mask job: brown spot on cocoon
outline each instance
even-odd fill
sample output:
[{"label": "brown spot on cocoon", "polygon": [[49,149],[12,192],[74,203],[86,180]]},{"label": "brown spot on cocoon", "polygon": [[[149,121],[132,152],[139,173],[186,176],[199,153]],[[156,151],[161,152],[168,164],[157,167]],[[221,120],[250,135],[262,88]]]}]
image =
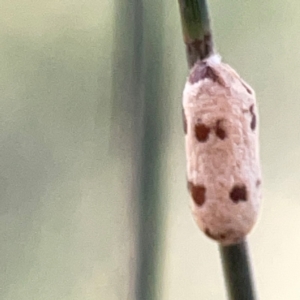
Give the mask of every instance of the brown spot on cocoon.
[{"label": "brown spot on cocoon", "polygon": [[215,132],[218,138],[221,138],[219,139],[224,140],[226,137],[227,136],[225,130],[223,129],[222,122],[221,120],[218,120],[216,124]]},{"label": "brown spot on cocoon", "polygon": [[198,121],[195,126],[195,135],[198,141],[201,142],[206,142],[209,136],[210,130],[210,128],[205,125],[205,124],[200,121],[202,120],[198,120]]},{"label": "brown spot on cocoon", "polygon": [[192,197],[194,201],[198,206],[202,206],[205,202],[205,197],[206,189],[204,185],[195,185],[191,182],[188,182],[188,188]]},{"label": "brown spot on cocoon", "polygon": [[197,82],[206,78],[210,79],[215,82],[219,82],[219,79],[217,75],[213,69],[209,66],[208,67],[204,61],[204,63],[202,62],[203,63],[198,63],[192,70],[189,77],[189,82],[192,84],[197,83]]},{"label": "brown spot on cocoon", "polygon": [[219,81],[218,80],[218,77],[214,70],[210,67],[208,65],[205,69],[204,74],[204,78],[208,78],[215,82]]},{"label": "brown spot on cocoon", "polygon": [[219,241],[225,240],[227,236],[225,236],[227,235],[222,233],[218,234],[212,234],[210,230],[207,228],[205,228],[204,233],[210,238],[214,240]]},{"label": "brown spot on cocoon", "polygon": [[183,123],[184,133],[187,134],[187,123],[186,116],[184,110],[185,109],[182,109],[183,121]]},{"label": "brown spot on cocoon", "polygon": [[232,189],[230,193],[230,197],[231,199],[234,203],[238,203],[240,201],[247,201],[247,193],[246,186],[244,185],[235,185]]},{"label": "brown spot on cocoon", "polygon": [[250,113],[253,114],[254,114],[254,105],[251,105],[249,109]]},{"label": "brown spot on cocoon", "polygon": [[256,115],[254,114],[252,115],[252,119],[250,125],[250,126],[252,130],[255,130],[256,126]]},{"label": "brown spot on cocoon", "polygon": [[250,88],[243,82],[242,83],[242,84],[246,90],[251,96],[252,94],[252,92]]},{"label": "brown spot on cocoon", "polygon": [[220,234],[219,236],[221,240],[224,240],[226,237],[226,235],[224,234]]},{"label": "brown spot on cocoon", "polygon": [[250,113],[251,113],[252,117],[250,125],[250,128],[253,130],[255,130],[256,126],[256,116],[254,112],[254,107],[252,104],[249,109]]},{"label": "brown spot on cocoon", "polygon": [[211,233],[209,229],[207,227],[204,231],[205,234],[210,238],[216,240],[218,240],[218,237],[217,237]]},{"label": "brown spot on cocoon", "polygon": [[261,184],[261,180],[258,179],[256,182],[256,187],[260,186]]}]

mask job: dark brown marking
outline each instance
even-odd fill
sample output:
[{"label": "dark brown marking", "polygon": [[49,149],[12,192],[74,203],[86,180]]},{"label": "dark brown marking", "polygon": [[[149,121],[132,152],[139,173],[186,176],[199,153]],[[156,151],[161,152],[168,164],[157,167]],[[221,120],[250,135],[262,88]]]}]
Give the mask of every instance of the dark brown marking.
[{"label": "dark brown marking", "polygon": [[196,123],[195,128],[195,135],[198,141],[201,142],[206,142],[209,136],[210,130],[210,128],[205,125],[205,124],[200,121],[202,120],[198,120],[198,123]]},{"label": "dark brown marking", "polygon": [[214,240],[217,240],[218,241],[226,239],[226,234],[221,233],[219,234],[212,234],[208,228],[207,227],[204,231],[205,234],[210,238]]},{"label": "dark brown marking", "polygon": [[198,63],[192,71],[189,77],[189,81],[192,85],[193,84],[203,79],[208,78],[215,82],[218,82],[218,77],[214,70],[209,66],[206,65],[206,63]]},{"label": "dark brown marking", "polygon": [[253,130],[255,130],[256,126],[256,116],[254,112],[254,105],[251,105],[249,109],[250,112],[252,116],[251,122],[250,124],[250,128]]},{"label": "dark brown marking", "polygon": [[256,182],[256,187],[260,186],[261,184],[261,180],[258,179]]},{"label": "dark brown marking", "polygon": [[188,182],[188,188],[192,197],[194,201],[198,206],[202,206],[205,202],[205,197],[206,189],[204,185],[195,185],[191,182]]},{"label": "dark brown marking", "polygon": [[218,80],[218,77],[214,70],[210,67],[208,65],[205,69],[204,78],[208,78],[215,82],[219,81]]},{"label": "dark brown marking", "polygon": [[246,90],[251,96],[252,94],[252,92],[250,88],[243,82],[242,83],[242,84]]},{"label": "dark brown marking", "polygon": [[185,109],[182,109],[183,121],[183,125],[184,133],[187,134],[187,123],[186,116],[184,110]]},{"label": "dark brown marking", "polygon": [[218,240],[218,237],[212,234],[208,228],[207,227],[204,231],[205,234],[210,238],[216,240]]},{"label": "dark brown marking", "polygon": [[231,199],[234,203],[238,203],[240,201],[247,201],[247,190],[245,185],[235,185],[232,189],[230,193],[230,197]]},{"label": "dark brown marking", "polygon": [[210,238],[217,241],[225,240],[227,237],[226,233],[222,233],[212,234],[208,228],[205,228],[204,231],[205,234]]},{"label": "dark brown marking", "polygon": [[254,114],[254,105],[252,104],[249,108],[250,113],[253,114]]},{"label": "dark brown marking", "polygon": [[220,120],[218,120],[216,124],[215,132],[218,138],[221,138],[219,139],[224,140],[226,137],[227,136],[225,131],[222,127],[222,121]]},{"label": "dark brown marking", "polygon": [[190,81],[192,84],[197,82],[203,79],[208,78],[215,82],[216,82],[218,77],[217,76],[211,67],[208,66],[204,64],[203,64],[196,67],[190,76]]},{"label": "dark brown marking", "polygon": [[227,235],[223,234],[218,235],[221,237],[219,238],[223,240],[227,237],[225,236]]},{"label": "dark brown marking", "polygon": [[251,121],[250,126],[252,130],[255,130],[256,126],[256,115],[254,114],[253,113]]}]

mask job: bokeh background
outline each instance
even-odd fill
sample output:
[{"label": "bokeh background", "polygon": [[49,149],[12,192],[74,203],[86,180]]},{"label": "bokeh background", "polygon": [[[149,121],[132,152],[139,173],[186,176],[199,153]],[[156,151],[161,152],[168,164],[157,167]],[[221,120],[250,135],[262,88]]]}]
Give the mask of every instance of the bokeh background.
[{"label": "bokeh background", "polygon": [[[177,0],[132,1],[128,0],[52,0],[2,0],[0,14],[0,89],[1,93],[0,132],[0,300],[105,300],[134,299],[132,291],[137,265],[137,235],[143,236],[137,228],[143,221],[143,217],[137,217],[141,203],[135,199],[140,181],[140,162],[146,160],[137,150],[157,148],[149,157],[158,161],[147,170],[151,184],[146,186],[149,196],[144,204],[159,203],[152,212],[158,212],[153,240],[157,242],[156,258],[159,266],[156,298],[160,300],[203,300],[226,299],[224,284],[217,246],[200,233],[193,221],[188,206],[185,173],[185,160],[181,113],[181,95],[187,71]],[[299,299],[300,257],[300,179],[300,83],[300,2],[296,0],[284,1],[265,1],[209,0],[216,45],[224,60],[232,65],[256,91],[260,110],[260,133],[263,174],[263,205],[260,220],[249,238],[249,242],[257,289],[261,299]],[[153,132],[146,144],[142,129],[144,124],[148,124],[147,134]]]}]

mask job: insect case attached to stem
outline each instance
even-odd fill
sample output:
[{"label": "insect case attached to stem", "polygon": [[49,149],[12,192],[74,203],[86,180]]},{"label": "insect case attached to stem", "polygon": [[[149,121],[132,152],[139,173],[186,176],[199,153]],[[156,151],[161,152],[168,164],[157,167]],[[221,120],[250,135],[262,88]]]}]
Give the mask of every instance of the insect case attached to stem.
[{"label": "insect case attached to stem", "polygon": [[217,55],[212,55],[206,59],[197,62],[191,70],[184,89],[183,98],[183,105],[187,167],[188,188],[191,195],[191,206],[195,220],[206,235],[224,245],[234,244],[242,240],[249,232],[255,223],[257,218],[261,195],[261,175],[259,159],[258,132],[258,118],[255,93],[230,66],[221,62],[221,58]]}]

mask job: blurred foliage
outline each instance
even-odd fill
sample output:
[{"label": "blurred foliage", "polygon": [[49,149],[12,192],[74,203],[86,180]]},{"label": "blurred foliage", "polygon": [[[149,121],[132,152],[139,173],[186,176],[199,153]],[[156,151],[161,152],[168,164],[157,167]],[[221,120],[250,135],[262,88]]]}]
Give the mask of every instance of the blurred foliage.
[{"label": "blurred foliage", "polygon": [[[136,258],[133,251],[132,212],[130,205],[132,173],[130,138],[121,130],[111,137],[111,126],[118,121],[113,116],[112,93],[115,71],[114,18],[117,8],[112,6],[111,1],[57,1],[34,0],[28,2],[14,0],[1,2],[0,23],[0,84],[1,90],[0,131],[0,258],[0,298],[5,300],[60,299],[64,300],[129,299],[130,280]],[[298,299],[299,258],[300,240],[293,233],[299,226],[299,171],[300,155],[298,137],[300,103],[298,99],[299,49],[300,5],[298,1],[222,1],[211,0],[210,5],[216,45],[225,61],[230,63],[255,88],[260,107],[261,149],[264,178],[264,205],[261,219],[250,240],[257,286],[262,299]],[[154,28],[144,33],[146,54],[152,67],[160,67],[161,101],[164,126],[161,144],[161,179],[163,205],[168,208],[165,220],[168,229],[162,240],[166,246],[163,263],[162,280],[158,299],[225,299],[221,268],[216,245],[201,235],[193,223],[188,207],[188,197],[185,186],[185,167],[181,115],[181,94],[187,71],[177,1],[167,0],[160,5],[145,1],[148,9],[144,20]],[[130,118],[132,110],[126,113],[121,105],[125,118]],[[162,15],[161,23],[155,21],[158,14]],[[162,42],[156,45],[155,38],[160,38]],[[157,53],[163,57],[155,62]],[[157,79],[151,78],[150,87]]]},{"label": "blurred foliage", "polygon": [[[163,252],[161,240],[162,228],[162,209],[160,193],[161,182],[160,169],[160,163],[162,134],[164,127],[162,120],[163,113],[162,96],[162,53],[161,46],[162,42],[161,33],[162,23],[161,2],[122,1],[122,3],[116,2],[115,23],[114,55],[113,92],[113,118],[115,122],[111,124],[114,133],[119,133],[120,140],[114,139],[115,145],[125,144],[130,151],[129,159],[131,167],[131,176],[127,181],[132,193],[128,198],[132,221],[129,230],[136,236],[132,238],[134,258],[135,258],[130,271],[131,282],[128,299],[136,299],[153,300],[159,297],[157,293],[162,268],[158,269],[160,258]],[[149,16],[153,15],[153,9],[156,13],[155,23]],[[119,150],[117,155],[124,156]]]}]

